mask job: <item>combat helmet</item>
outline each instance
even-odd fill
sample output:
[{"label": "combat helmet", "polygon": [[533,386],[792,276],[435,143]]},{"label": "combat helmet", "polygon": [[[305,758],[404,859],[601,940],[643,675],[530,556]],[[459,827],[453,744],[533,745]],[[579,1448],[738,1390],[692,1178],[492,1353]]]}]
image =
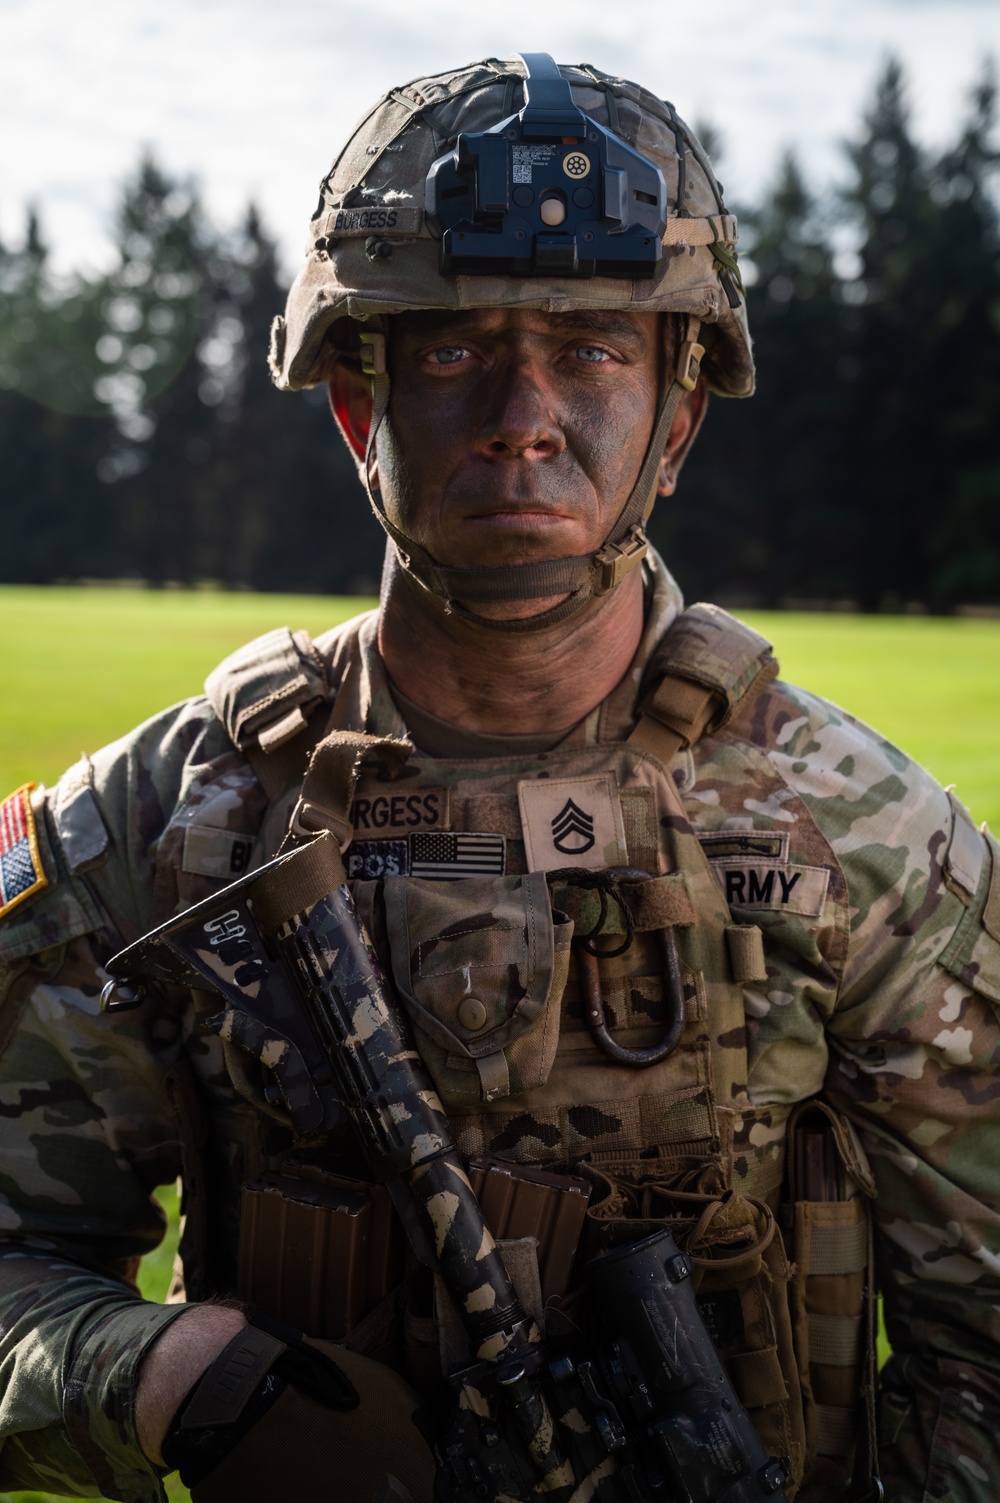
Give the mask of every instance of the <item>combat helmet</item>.
[{"label": "combat helmet", "polygon": [[547,54],[524,54],[507,61],[492,59],[392,88],[363,118],[321,184],[302,268],[290,291],[284,316],[274,321],[270,361],[279,388],[297,391],[327,378],[351,320],[360,333],[362,367],[372,381],[374,404],[369,450],[389,402],[385,341],[388,316],[410,310],[514,307],[555,312],[589,308],[664,312],[680,316],[675,369],[667,375],[646,457],[631,493],[604,545],[594,555],[490,568],[443,567],[388,519],[362,468],[372,506],[410,575],[465,616],[467,605],[490,601],[566,596],[559,606],[533,617],[488,624],[502,630],[534,630],[569,616],[615,587],[646,553],[644,524],[652,505],[660,456],[679,402],[702,373],[710,389],[732,397],[752,394],[754,377],[743,290],[736,259],[737,221],[726,209],[708,157],[672,106],[635,84],[587,66],[557,66]]}]

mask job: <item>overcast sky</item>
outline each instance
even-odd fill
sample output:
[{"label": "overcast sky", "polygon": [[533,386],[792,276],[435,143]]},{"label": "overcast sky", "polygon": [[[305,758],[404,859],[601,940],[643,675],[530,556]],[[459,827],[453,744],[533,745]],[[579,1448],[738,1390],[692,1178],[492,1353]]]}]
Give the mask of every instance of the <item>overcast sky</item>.
[{"label": "overcast sky", "polygon": [[61,267],[97,268],[109,259],[106,231],[118,187],[145,144],[173,171],[196,174],[211,212],[225,224],[236,219],[252,195],[294,268],[322,173],[357,116],[385,89],[422,73],[485,56],[544,49],[566,63],[584,61],[634,77],[669,99],[691,121],[710,120],[722,134],[720,174],[732,198],[752,199],[770,177],[781,149],[794,143],[816,183],[833,181],[842,169],[838,143],[854,131],[884,57],[895,52],[907,65],[917,138],[932,143],[950,138],[986,54],[1000,55],[999,0],[631,0],[353,0],[32,0],[0,0],[0,237],[18,240],[28,199],[38,206]]}]

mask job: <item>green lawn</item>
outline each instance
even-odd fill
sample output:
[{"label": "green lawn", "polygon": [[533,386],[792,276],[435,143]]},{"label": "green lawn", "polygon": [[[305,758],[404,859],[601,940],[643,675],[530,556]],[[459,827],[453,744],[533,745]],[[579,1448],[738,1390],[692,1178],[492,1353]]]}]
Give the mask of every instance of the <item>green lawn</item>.
[{"label": "green lawn", "polygon": [[[200,689],[206,673],[229,651],[259,633],[283,624],[319,632],[370,604],[357,599],[121,589],[0,587],[0,788],[8,789],[26,780],[51,781],[84,750],[91,751],[172,702]],[[792,613],[748,613],[748,619],[774,641],[786,677],[838,702],[900,744],[945,783],[954,783],[976,817],[1000,826],[1000,788],[996,748],[1000,743],[1000,622],[958,619],[877,617]]]},{"label": "green lawn", "polygon": [[[369,602],[354,599],[118,589],[0,587],[0,794],[26,781],[50,782],[83,751],[90,752],[168,704],[199,690],[206,673],[227,653],[260,632],[285,624],[318,632],[366,607]],[[748,619],[775,643],[785,677],[826,696],[872,724],[927,766],[944,783],[954,783],[975,817],[1000,829],[1000,621],[770,613],[748,613]],[[164,1297],[176,1238],[176,1215],[172,1237],[144,1263],[143,1288],[149,1298]],[[170,1491],[172,1503],[188,1498],[174,1477]],[[18,1494],[21,1503],[52,1503],[40,1494]],[[164,1204],[175,1210],[173,1192],[164,1192]]]}]

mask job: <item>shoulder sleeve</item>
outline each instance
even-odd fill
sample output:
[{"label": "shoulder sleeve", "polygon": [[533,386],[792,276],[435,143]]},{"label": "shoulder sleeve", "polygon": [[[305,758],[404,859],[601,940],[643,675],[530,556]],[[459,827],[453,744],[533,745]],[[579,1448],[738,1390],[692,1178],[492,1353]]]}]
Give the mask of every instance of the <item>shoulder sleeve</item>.
[{"label": "shoulder sleeve", "polygon": [[908,1500],[932,1495],[987,1500],[1000,1469],[1000,853],[993,837],[977,829],[961,803],[895,747],[833,707],[792,691],[801,715],[788,718],[776,759],[835,851],[848,888],[850,938],[836,1006],[826,1022],[830,1053],[826,1092],[861,1127],[879,1189],[875,1209],[881,1279],[893,1356],[883,1375],[884,1472],[888,1496]]},{"label": "shoulder sleeve", "polygon": [[167,712],[73,769],[49,792],[36,790],[29,805],[40,884],[0,917],[0,1109],[4,1149],[0,1173],[0,1362],[6,1381],[0,1424],[0,1490],[27,1488],[161,1500],[159,1475],[141,1454],[134,1432],[133,1400],[138,1366],[148,1346],[181,1309],[145,1303],[131,1281],[140,1257],[161,1240],[164,1220],[151,1192],[180,1173],[180,1145],[170,1083],[188,1027],[178,1008],[151,1002],[133,1013],[101,1014],[102,958],[155,922],[157,903],[176,904],[177,893],[164,880],[163,846],[192,811],[236,801],[227,783],[238,757],[205,701],[192,701]]}]

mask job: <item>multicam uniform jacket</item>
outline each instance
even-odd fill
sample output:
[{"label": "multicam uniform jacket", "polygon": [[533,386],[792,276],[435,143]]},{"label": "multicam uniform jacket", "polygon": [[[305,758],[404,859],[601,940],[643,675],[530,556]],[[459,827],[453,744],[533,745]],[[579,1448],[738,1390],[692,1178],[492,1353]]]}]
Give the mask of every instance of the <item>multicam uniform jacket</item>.
[{"label": "multicam uniform jacket", "polygon": [[[834,706],[779,681],[766,683],[731,720],[662,767],[652,756],[624,753],[648,669],[681,607],[675,585],[658,561],[653,568],[645,639],[627,677],[607,700],[550,753],[517,747],[451,760],[414,753],[407,780],[358,782],[349,863],[362,902],[377,878],[409,876],[426,896],[414,909],[405,883],[386,881],[386,905],[397,982],[426,1024],[421,1034],[463,1147],[543,1165],[591,1163],[626,1202],[631,1186],[611,1168],[648,1139],[669,1158],[675,1183],[694,1184],[701,1165],[773,1205],[780,1189],[785,1126],[791,1107],[820,1093],[858,1128],[874,1177],[877,1257],[894,1354],[882,1378],[883,1470],[890,1499],[993,1499],[1000,1474],[1000,1133],[996,1071],[1000,993],[1000,853],[955,800],[900,751]],[[209,694],[172,708],[29,797],[36,827],[26,884],[0,915],[0,1234],[0,1356],[2,1383],[0,1487],[159,1500],[162,1480],[137,1447],[132,1403],[142,1354],[182,1307],[144,1304],[129,1279],[164,1231],[152,1189],[183,1175],[191,1199],[189,1221],[211,1214],[208,1259],[189,1273],[189,1297],[233,1290],[240,1184],[281,1155],[283,1128],[233,1088],[219,1039],[201,1026],[217,1002],[199,993],[165,997],[128,1013],[100,1014],[101,959],[276,852],[297,797],[240,750],[256,730],[226,686],[253,672],[255,648]],[[684,1036],[669,1076],[674,1128],[657,1125],[654,1084],[601,1056],[588,1036],[558,931],[539,908],[538,879],[517,875],[588,859],[670,873],[671,831],[697,837],[714,893],[714,920],[763,934],[763,963],[744,963],[739,1026],[715,1013],[712,988],[687,987]],[[272,633],[258,651],[285,654],[285,685],[297,685],[271,745],[318,703],[336,725],[394,739],[408,735],[376,652],[374,616],[363,616],[315,642]],[[511,967],[504,932],[528,937],[516,958],[521,996],[541,969],[544,1029],[498,1053],[475,1053],[476,1017],[456,1011],[475,967],[477,993],[505,1016]],[[602,968],[610,1031],[626,1044],[655,1041],[656,994],[646,935],[637,934],[635,953]],[[493,892],[495,933],[463,950],[462,906]],[[201,1123],[200,1151],[192,1150],[192,1118]]]}]

